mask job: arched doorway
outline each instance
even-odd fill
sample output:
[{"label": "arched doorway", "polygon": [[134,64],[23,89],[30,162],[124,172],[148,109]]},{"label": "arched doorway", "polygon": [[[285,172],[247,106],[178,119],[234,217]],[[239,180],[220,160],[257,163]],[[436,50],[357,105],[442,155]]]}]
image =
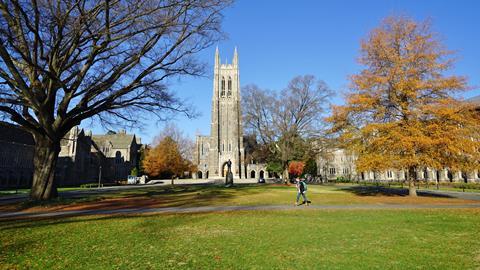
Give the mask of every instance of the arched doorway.
[{"label": "arched doorway", "polygon": [[197,177],[198,179],[202,179],[203,175],[201,171],[198,171],[197,173]]},{"label": "arched doorway", "polygon": [[[229,161],[227,161],[223,163],[221,169],[221,175],[222,177],[226,177],[228,170],[227,162]],[[234,166],[232,161],[232,163],[231,168],[235,167]],[[233,170],[232,171],[233,173]]]},{"label": "arched doorway", "polygon": [[260,179],[264,179],[264,172],[262,169],[259,174]]},{"label": "arched doorway", "polygon": [[255,178],[255,172],[253,169],[250,173],[250,178]]},{"label": "arched doorway", "polygon": [[464,183],[465,183],[469,182],[467,181],[468,177],[467,179],[467,174],[465,172],[461,172],[461,176]]}]

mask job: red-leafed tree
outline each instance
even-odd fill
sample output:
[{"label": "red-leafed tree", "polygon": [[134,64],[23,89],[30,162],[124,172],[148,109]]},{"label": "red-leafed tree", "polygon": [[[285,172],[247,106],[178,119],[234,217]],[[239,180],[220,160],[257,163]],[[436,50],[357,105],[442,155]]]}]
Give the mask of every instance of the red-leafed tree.
[{"label": "red-leafed tree", "polygon": [[291,161],[290,163],[289,161],[288,170],[289,174],[295,177],[300,176],[303,172],[305,165],[305,163],[301,161]]}]

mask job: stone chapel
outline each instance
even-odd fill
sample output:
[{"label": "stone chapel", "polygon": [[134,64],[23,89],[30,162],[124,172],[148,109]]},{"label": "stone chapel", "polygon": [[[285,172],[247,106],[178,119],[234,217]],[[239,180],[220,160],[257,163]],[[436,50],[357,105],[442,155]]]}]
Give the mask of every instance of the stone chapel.
[{"label": "stone chapel", "polygon": [[246,178],[245,154],[243,138],[240,92],[239,67],[237,48],[234,51],[232,63],[221,63],[220,59],[220,55],[217,47],[215,54],[212,103],[211,128],[210,136],[197,135],[196,140],[196,146],[195,161],[198,167],[197,178],[222,178],[226,176],[228,159],[232,162],[231,168],[234,178]]}]

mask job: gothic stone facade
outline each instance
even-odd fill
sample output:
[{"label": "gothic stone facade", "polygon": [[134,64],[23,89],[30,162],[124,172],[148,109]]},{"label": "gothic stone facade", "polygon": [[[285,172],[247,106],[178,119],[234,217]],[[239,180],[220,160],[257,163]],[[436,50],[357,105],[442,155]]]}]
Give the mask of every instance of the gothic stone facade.
[{"label": "gothic stone facade", "polygon": [[215,60],[213,86],[211,126],[211,131],[210,136],[197,135],[196,140],[196,148],[195,159],[198,169],[196,178],[218,178],[225,177],[227,169],[226,162],[231,159],[232,165],[231,167],[234,178],[242,178],[246,177],[246,170],[244,153],[240,98],[240,87],[238,57],[236,48],[231,64],[220,62],[220,56],[217,48],[215,54]]},{"label": "gothic stone facade", "polygon": [[[122,130],[117,133],[111,131],[104,135],[94,135],[74,126],[61,141],[61,149],[57,163],[55,175],[58,186],[69,186],[98,181],[100,169],[102,170],[102,182],[108,182],[126,179],[132,168],[138,167],[139,151],[142,145],[139,138]],[[0,122],[0,188],[27,188],[31,186],[33,175],[34,140],[31,134],[12,124]]]},{"label": "gothic stone facade", "polygon": [[[406,172],[401,170],[387,170],[379,172],[368,171],[364,172],[357,172],[355,168],[356,155],[348,152],[345,149],[330,149],[329,154],[319,155],[317,158],[317,173],[324,179],[331,181],[335,180],[341,177],[355,181],[359,180],[364,181],[406,181]],[[437,170],[430,168],[423,168],[416,171],[416,179],[420,181],[441,182],[475,182],[480,183],[480,174],[478,170],[470,172],[453,171],[446,168],[441,170]]]}]

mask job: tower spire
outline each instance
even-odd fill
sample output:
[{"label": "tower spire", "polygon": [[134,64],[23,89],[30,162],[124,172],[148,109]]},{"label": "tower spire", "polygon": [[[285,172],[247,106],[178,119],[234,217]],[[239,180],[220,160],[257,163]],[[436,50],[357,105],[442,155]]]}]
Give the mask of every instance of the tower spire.
[{"label": "tower spire", "polygon": [[235,45],[233,60],[232,62],[233,66],[238,66],[238,57],[237,48]]},{"label": "tower spire", "polygon": [[215,53],[215,69],[217,69],[220,65],[220,57],[219,52],[218,45],[217,45]]}]

